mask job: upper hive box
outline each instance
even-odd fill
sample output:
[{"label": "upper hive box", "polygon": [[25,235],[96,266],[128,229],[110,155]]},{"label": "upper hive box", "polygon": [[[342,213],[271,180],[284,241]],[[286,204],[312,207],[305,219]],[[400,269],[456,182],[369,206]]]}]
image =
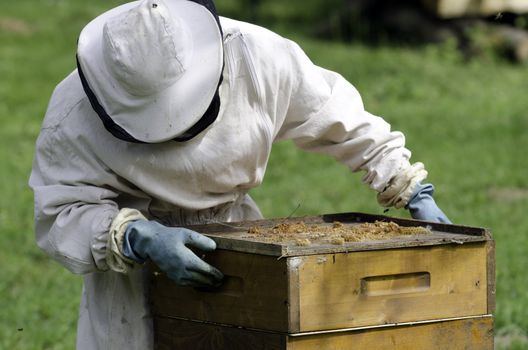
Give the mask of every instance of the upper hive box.
[{"label": "upper hive box", "polygon": [[357,213],[345,213],[320,216],[194,226],[189,228],[209,236],[217,242],[218,249],[212,253],[199,255],[226,274],[225,284],[217,290],[201,290],[179,287],[158,271],[153,271],[150,296],[155,320],[179,319],[242,327],[248,329],[277,332],[291,335],[363,327],[399,325],[412,323],[456,320],[493,314],[495,295],[494,244],[488,231],[480,228],[431,223]]}]

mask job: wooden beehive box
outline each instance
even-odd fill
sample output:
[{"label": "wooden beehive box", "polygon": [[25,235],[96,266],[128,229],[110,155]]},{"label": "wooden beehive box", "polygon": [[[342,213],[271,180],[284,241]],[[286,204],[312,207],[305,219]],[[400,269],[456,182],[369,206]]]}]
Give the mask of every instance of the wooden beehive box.
[{"label": "wooden beehive box", "polygon": [[[488,231],[480,228],[430,223],[357,213],[194,226],[190,228],[214,238],[219,249],[202,257],[220,270],[227,276],[224,285],[216,290],[200,290],[179,287],[158,271],[153,272],[150,295],[155,322],[155,335],[158,348],[188,349],[187,341],[194,342],[199,339],[208,344],[195,349],[257,349],[348,349],[351,341],[361,350],[360,343],[377,334],[384,334],[402,344],[400,348],[413,348],[405,345],[405,340],[421,348],[428,348],[428,341],[453,341],[460,339],[460,345],[475,344],[475,349],[492,348],[493,313],[495,300],[494,243]],[[395,222],[407,234],[409,227],[427,226],[427,230],[414,234],[378,236],[346,242],[338,238],[350,236],[333,234],[332,228],[354,229],[358,224],[380,222]],[[297,232],[274,235],[269,232],[278,225],[295,225],[304,224]],[[429,330],[437,336],[424,338],[421,344],[418,335]],[[312,234],[321,228],[328,228],[328,234]],[[258,347],[257,343],[276,345]]]}]

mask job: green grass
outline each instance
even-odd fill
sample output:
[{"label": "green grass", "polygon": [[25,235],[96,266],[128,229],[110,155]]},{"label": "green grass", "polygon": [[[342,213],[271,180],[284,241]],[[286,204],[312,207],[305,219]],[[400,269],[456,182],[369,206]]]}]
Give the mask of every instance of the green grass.
[{"label": "green grass", "polygon": [[[317,64],[340,72],[359,89],[369,112],[383,116],[397,129],[406,133],[408,147],[413,151],[413,160],[425,162],[430,174],[429,179],[437,188],[436,197],[439,204],[455,223],[491,228],[497,243],[497,297],[496,330],[503,348],[520,349],[527,347],[528,313],[528,284],[525,272],[528,265],[528,216],[524,211],[528,209],[528,156],[528,111],[525,97],[528,90],[528,68],[489,58],[463,62],[451,45],[411,48],[389,46],[372,48],[359,44],[347,45],[296,38]],[[83,25],[99,12],[120,2],[104,0],[85,2],[78,0],[23,0],[3,3],[0,15],[0,169],[0,304],[0,349],[69,349],[73,348],[81,280],[47,258],[35,245],[32,230],[32,195],[27,186],[35,142],[52,88],[73,68],[76,38]],[[286,143],[276,145],[263,186],[251,192],[267,216],[289,216],[294,210],[296,215],[351,211],[381,213],[373,193],[360,183],[361,174],[350,174],[345,167],[324,156],[307,154]],[[389,215],[408,216],[405,211],[391,210]]]}]

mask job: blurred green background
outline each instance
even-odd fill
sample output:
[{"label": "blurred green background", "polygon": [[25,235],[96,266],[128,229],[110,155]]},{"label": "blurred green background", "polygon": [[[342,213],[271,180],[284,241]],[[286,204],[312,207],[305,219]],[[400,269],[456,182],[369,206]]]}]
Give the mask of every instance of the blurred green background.
[{"label": "blurred green background", "polygon": [[[413,44],[379,40],[372,44],[364,40],[339,41],[343,33],[341,23],[335,23],[338,1],[318,0],[266,1],[218,0],[219,12],[243,20],[253,19],[298,42],[318,65],[340,72],[362,92],[367,111],[384,117],[396,129],[404,132],[415,161],[423,161],[430,172],[429,180],[436,185],[436,200],[454,223],[491,228],[497,243],[497,287],[496,342],[500,349],[528,349],[528,279],[525,274],[528,266],[528,178],[528,137],[527,66],[514,64],[494,53],[485,53],[468,59],[451,39],[436,43]],[[32,194],[27,185],[36,140],[48,100],[55,85],[73,69],[77,36],[84,24],[99,13],[123,2],[114,0],[28,0],[3,1],[0,6],[0,232],[0,349],[73,349],[82,278],[70,274],[43,254],[34,244]],[[350,174],[345,167],[328,158],[299,151],[290,143],[276,144],[263,186],[251,192],[267,217],[329,213],[351,211],[382,213],[376,202],[374,193],[361,184],[361,174]],[[322,23],[326,39],[314,35],[314,23]],[[358,18],[357,27],[345,30],[359,33],[369,25]],[[391,210],[388,215],[408,217],[405,211]]]}]

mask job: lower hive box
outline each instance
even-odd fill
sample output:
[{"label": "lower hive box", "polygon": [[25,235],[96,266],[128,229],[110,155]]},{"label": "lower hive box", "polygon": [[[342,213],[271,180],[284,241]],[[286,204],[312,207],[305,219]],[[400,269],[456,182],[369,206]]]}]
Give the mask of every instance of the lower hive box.
[{"label": "lower hive box", "polygon": [[[150,295],[155,324],[156,347],[161,348],[181,332],[181,328],[201,329],[206,335],[212,328],[222,340],[236,332],[243,339],[245,334],[275,336],[284,343],[284,347],[266,347],[272,349],[305,349],[300,344],[366,338],[365,329],[375,332],[394,332],[392,336],[405,332],[441,328],[448,334],[453,324],[463,324],[485,342],[491,329],[495,298],[494,243],[489,232],[480,228],[424,222],[358,213],[346,213],[308,217],[265,220],[238,223],[198,225],[189,227],[214,239],[218,248],[214,253],[200,254],[203,259],[220,269],[226,277],[224,284],[216,290],[202,290],[180,287],[154,269],[152,276]],[[321,348],[341,348],[335,344]]]},{"label": "lower hive box", "polygon": [[267,332],[168,318],[162,318],[156,319],[157,335],[156,350],[229,350],[371,350],[375,349],[408,350],[422,350],[426,349],[437,350],[492,350],[494,345],[493,340],[493,319],[490,315],[481,317],[466,318],[444,321],[427,322],[415,324],[405,324],[392,326],[342,330],[333,332],[316,332],[308,334],[287,334]]}]

